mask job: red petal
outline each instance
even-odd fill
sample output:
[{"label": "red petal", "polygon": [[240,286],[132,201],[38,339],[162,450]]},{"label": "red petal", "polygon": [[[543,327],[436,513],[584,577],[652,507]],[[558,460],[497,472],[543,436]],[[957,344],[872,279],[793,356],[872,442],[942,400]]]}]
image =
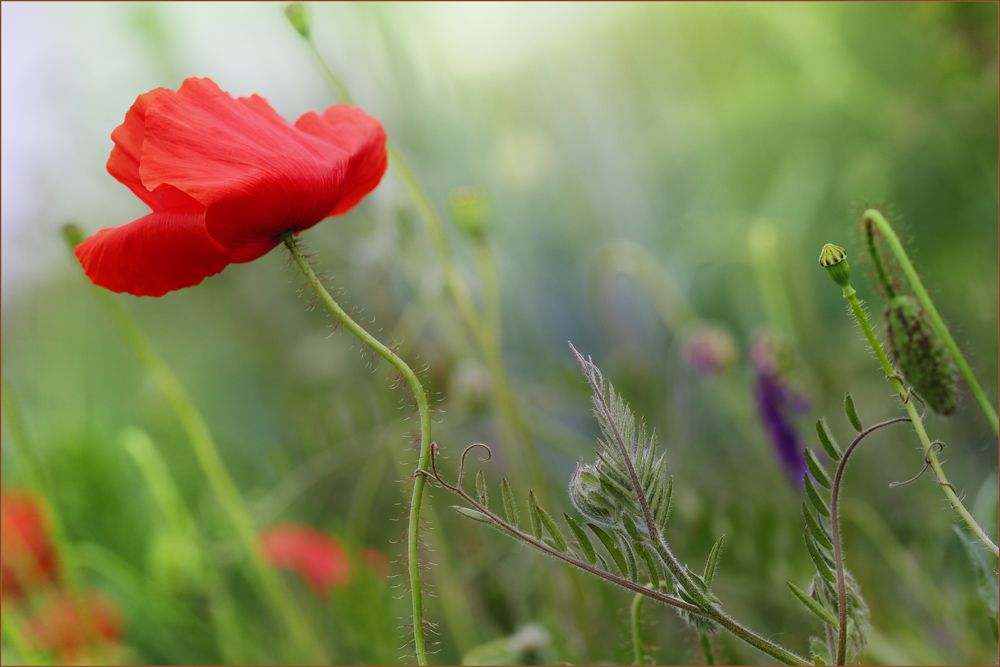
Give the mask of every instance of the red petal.
[{"label": "red petal", "polygon": [[162,210],[195,203],[190,197],[177,189],[169,186],[164,186],[152,192],[143,185],[140,178],[139,169],[143,143],[146,112],[151,103],[164,94],[173,94],[171,90],[157,88],[138,97],[127,113],[124,122],[112,132],[111,137],[115,144],[107,163],[107,170],[115,178],[127,187],[154,210]]},{"label": "red petal", "polygon": [[353,574],[349,555],[341,543],[330,535],[309,526],[294,524],[276,524],[265,529],[260,535],[260,542],[266,558],[274,568],[294,570],[318,595],[326,595],[330,589],[350,582]]},{"label": "red petal", "polygon": [[0,556],[0,596],[6,601],[19,601],[27,590],[55,580],[57,565],[55,549],[49,537],[47,516],[43,502],[30,492],[5,489],[0,494],[0,540],[3,546]]},{"label": "red petal", "polygon": [[100,230],[78,246],[75,252],[91,282],[116,292],[125,292],[139,296],[160,296],[170,291],[199,284],[204,278],[220,273],[230,262],[230,252],[208,234],[205,224],[205,207],[195,205],[152,213],[120,227]]},{"label": "red petal", "polygon": [[385,136],[378,122],[357,111],[332,113],[332,120],[308,124],[315,132],[300,131],[278,115],[262,97],[234,98],[207,79],[187,79],[176,93],[160,94],[147,107],[139,172],[146,189],[175,186],[209,208],[206,224],[211,236],[232,251],[232,262],[251,261],[271,250],[284,232],[305,230],[334,212],[345,212],[377,184],[384,169]]},{"label": "red petal", "polygon": [[337,204],[328,215],[337,215],[347,212],[378,185],[387,168],[386,134],[381,123],[358,108],[348,105],[337,105],[327,108],[321,116],[313,112],[306,113],[296,121],[295,127],[345,151],[350,156]]},{"label": "red petal", "polygon": [[88,596],[80,600],[80,604],[68,594],[59,594],[38,610],[27,620],[28,631],[32,644],[59,653],[60,663],[69,662],[83,648],[95,640],[101,643],[114,643],[122,634],[122,623],[118,610],[109,600],[91,591]]}]

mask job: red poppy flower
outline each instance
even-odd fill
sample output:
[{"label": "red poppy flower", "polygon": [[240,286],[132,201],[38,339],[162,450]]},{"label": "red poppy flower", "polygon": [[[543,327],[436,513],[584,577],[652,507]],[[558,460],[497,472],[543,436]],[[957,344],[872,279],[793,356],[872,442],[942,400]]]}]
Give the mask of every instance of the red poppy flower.
[{"label": "red poppy flower", "polygon": [[56,578],[57,566],[56,552],[49,536],[44,506],[36,496],[25,491],[5,490],[0,493],[0,571],[0,595],[6,601],[18,601],[23,598],[26,591],[41,584],[52,582]]},{"label": "red poppy flower", "polygon": [[388,577],[390,573],[390,564],[388,558],[380,551],[372,547],[367,546],[360,548],[359,557],[361,562],[383,577]]},{"label": "red poppy flower", "polygon": [[153,212],[121,227],[100,230],[75,249],[89,279],[107,289],[142,296],[160,296],[166,292],[198,284],[233,263],[249,262],[262,256],[279,244],[281,234],[306,230],[328,216],[346,213],[378,185],[387,167],[386,136],[380,122],[351,105],[333,105],[321,114],[308,112],[291,125],[260,96],[234,98],[208,79],[188,78],[176,92],[161,87],[139,96],[111,137],[115,144],[107,164],[107,171],[152,208]]},{"label": "red poppy flower", "polygon": [[79,604],[69,595],[61,592],[28,619],[28,634],[33,646],[53,651],[59,664],[76,663],[82,650],[97,643],[104,645],[115,643],[121,637],[122,625],[119,613],[110,601],[92,592]]},{"label": "red poppy flower", "polygon": [[347,584],[352,580],[353,574],[350,557],[345,547],[333,537],[312,527],[296,524],[276,524],[265,529],[260,535],[260,542],[266,558],[273,567],[295,571],[318,595],[325,596],[333,588]]}]

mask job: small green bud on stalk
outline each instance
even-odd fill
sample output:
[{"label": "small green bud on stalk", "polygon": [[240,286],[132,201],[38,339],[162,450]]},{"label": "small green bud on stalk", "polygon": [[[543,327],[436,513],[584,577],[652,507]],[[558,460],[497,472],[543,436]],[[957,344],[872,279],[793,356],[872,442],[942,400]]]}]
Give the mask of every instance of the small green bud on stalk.
[{"label": "small green bud on stalk", "polygon": [[944,415],[951,415],[956,407],[957,385],[953,363],[943,340],[932,325],[914,297],[907,295],[901,295],[892,299],[886,311],[887,330],[894,356],[907,381],[934,412]]},{"label": "small green bud on stalk", "polygon": [[448,201],[452,217],[460,231],[472,240],[478,242],[484,242],[489,230],[490,214],[488,197],[482,189],[474,185],[470,185],[454,189],[450,195]]},{"label": "small green bud on stalk", "polygon": [[310,29],[308,11],[306,7],[303,3],[296,2],[288,5],[285,10],[286,15],[293,28],[303,37],[308,40],[310,37]]},{"label": "small green bud on stalk", "polygon": [[819,259],[820,265],[826,269],[828,273],[835,283],[845,289],[850,288],[850,269],[846,259],[847,255],[845,250],[841,247],[831,244],[825,244],[822,250]]}]

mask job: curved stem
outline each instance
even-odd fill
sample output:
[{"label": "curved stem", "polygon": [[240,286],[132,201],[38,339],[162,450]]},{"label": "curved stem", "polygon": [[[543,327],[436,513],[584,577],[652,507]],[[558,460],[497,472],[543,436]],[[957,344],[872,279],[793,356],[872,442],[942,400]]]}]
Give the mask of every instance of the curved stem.
[{"label": "curved stem", "polygon": [[[417,406],[420,423],[420,447],[417,465],[418,470],[426,468],[430,457],[430,445],[431,425],[430,412],[426,394],[418,377],[410,367],[390,349],[370,334],[347,314],[325,288],[302,253],[292,234],[288,233],[281,237],[302,274],[324,305],[346,328],[397,370],[410,388]],[[414,479],[414,486],[411,498],[407,537],[408,559],[408,572],[410,580],[413,620],[414,649],[418,665],[427,665],[427,656],[423,625],[422,598],[418,553],[418,541],[420,510],[425,484],[425,476],[417,474]]]},{"label": "curved stem", "polygon": [[[875,224],[886,239],[917,297],[931,321],[936,331],[940,334],[960,371],[996,435],[1000,438],[1000,422],[996,411],[990,403],[961,352],[940,316],[894,231],[881,213],[875,209],[867,209],[862,216],[866,225]],[[993,550],[996,555],[995,546]]]},{"label": "curved stem", "polygon": [[883,427],[896,423],[911,421],[911,419],[900,417],[871,426],[860,433],[845,451],[839,463],[833,485],[831,503],[831,528],[838,589],[838,636],[836,665],[842,665],[846,662],[847,608],[845,577],[839,521],[839,494],[843,473],[850,455],[865,436]]},{"label": "curved stem", "polygon": [[885,269],[876,245],[873,225],[865,224],[865,232],[868,251],[877,275],[886,293],[886,297],[891,300],[896,296],[895,289]]},{"label": "curved stem", "polygon": [[645,665],[645,659],[643,652],[641,634],[641,606],[645,596],[641,594],[635,594],[630,610],[631,628],[631,634],[633,646],[633,665]]},{"label": "curved stem", "polygon": [[937,480],[953,507],[973,532],[990,550],[995,556],[1000,555],[997,545],[993,542],[965,507],[946,477],[935,450],[928,437],[913,401],[909,400],[907,391],[876,337],[866,316],[856,296],[856,291],[849,285],[843,288],[843,295],[848,302],[872,349],[875,353],[885,373],[900,397],[908,397],[903,402],[923,447],[926,457],[935,473]]},{"label": "curved stem", "polygon": [[[249,557],[256,581],[282,618],[290,634],[308,653],[309,659],[319,664],[328,663],[325,651],[310,626],[300,607],[296,605],[279,575],[266,564],[253,520],[237,487],[224,464],[210,432],[191,398],[124,307],[112,292],[95,286],[94,292],[116,329],[173,410],[187,436],[194,455]],[[69,226],[63,231],[72,248],[82,241],[82,233],[74,226]]]},{"label": "curved stem", "polygon": [[[480,352],[494,380],[495,406],[504,436],[512,450],[509,460],[520,469],[520,474],[529,478],[543,501],[547,495],[547,486],[543,467],[537,453],[528,438],[526,426],[503,365],[499,341],[499,291],[496,287],[492,264],[480,266],[486,292],[487,312],[485,317],[478,309],[451,253],[443,219],[404,158],[394,144],[389,140],[387,150],[391,163],[424,223],[435,254],[441,266],[446,289]],[[313,55],[320,66],[325,80],[334,97],[343,103],[355,104],[348,90],[326,63],[310,36],[304,37]]]}]

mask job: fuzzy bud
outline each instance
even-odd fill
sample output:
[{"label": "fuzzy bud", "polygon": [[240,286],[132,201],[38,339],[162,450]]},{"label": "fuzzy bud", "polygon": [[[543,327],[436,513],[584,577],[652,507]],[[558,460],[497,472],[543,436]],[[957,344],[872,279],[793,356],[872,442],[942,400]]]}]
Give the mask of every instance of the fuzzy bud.
[{"label": "fuzzy bud", "polygon": [[837,285],[845,289],[850,286],[850,270],[848,262],[846,260],[847,255],[845,250],[841,247],[831,244],[825,244],[822,250],[819,259],[820,265],[825,268],[830,276]]},{"label": "fuzzy bud", "polygon": [[894,356],[907,381],[934,412],[944,415],[951,415],[956,408],[957,388],[953,363],[944,342],[932,325],[917,301],[910,295],[900,295],[891,300],[886,312],[887,329]]},{"label": "fuzzy bud", "polygon": [[571,501],[575,508],[590,521],[606,525],[615,525],[617,516],[616,503],[604,492],[599,465],[592,465],[579,463],[570,481],[569,489]]}]

